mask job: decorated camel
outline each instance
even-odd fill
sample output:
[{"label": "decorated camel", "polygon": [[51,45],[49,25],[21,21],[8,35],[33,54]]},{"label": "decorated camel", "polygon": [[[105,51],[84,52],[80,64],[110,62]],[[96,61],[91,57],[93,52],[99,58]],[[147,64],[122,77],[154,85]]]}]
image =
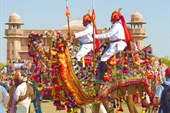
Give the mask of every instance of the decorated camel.
[{"label": "decorated camel", "polygon": [[78,108],[84,105],[92,104],[95,105],[94,113],[98,113],[99,108],[99,104],[102,102],[106,109],[108,113],[111,113],[117,110],[119,112],[123,111],[122,104],[123,99],[128,105],[130,113],[136,113],[137,111],[133,103],[132,96],[134,94],[139,93],[142,99],[142,107],[145,112],[149,105],[145,101],[145,97],[147,93],[150,97],[151,105],[153,99],[154,91],[157,85],[161,83],[162,77],[161,68],[161,64],[159,61],[156,65],[157,59],[149,54],[150,50],[147,48],[143,50],[139,51],[133,51],[132,46],[130,50],[125,51],[114,56],[107,62],[107,70],[104,77],[105,83],[101,84],[96,83],[95,79],[98,72],[98,64],[101,56],[108,46],[105,42],[100,48],[98,53],[96,53],[95,66],[90,58],[84,58],[83,64],[86,66],[82,67],[79,67],[75,58],[74,57],[78,47],[73,46],[69,41],[67,41],[66,37],[55,31],[51,30],[46,32],[45,35],[47,38],[51,38],[50,46],[47,51],[45,47],[44,48],[43,36],[35,33],[29,34],[29,45],[28,43],[29,50],[29,54],[33,59],[33,61],[36,66],[35,74],[33,77],[35,81],[39,82],[39,87],[45,86],[46,82],[51,82],[53,87],[52,93],[54,104],[58,109],[63,110],[67,109],[67,112],[76,112],[76,108]]}]

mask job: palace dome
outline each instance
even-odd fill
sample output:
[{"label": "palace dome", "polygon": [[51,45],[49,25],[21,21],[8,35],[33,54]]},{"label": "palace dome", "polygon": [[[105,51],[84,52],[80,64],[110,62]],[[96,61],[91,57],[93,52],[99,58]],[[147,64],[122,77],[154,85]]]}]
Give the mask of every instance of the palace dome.
[{"label": "palace dome", "polygon": [[[85,28],[82,23],[84,22],[81,20],[74,20],[70,22],[70,30],[84,30]],[[67,24],[63,26],[62,25],[61,30],[68,30],[68,25]]]}]

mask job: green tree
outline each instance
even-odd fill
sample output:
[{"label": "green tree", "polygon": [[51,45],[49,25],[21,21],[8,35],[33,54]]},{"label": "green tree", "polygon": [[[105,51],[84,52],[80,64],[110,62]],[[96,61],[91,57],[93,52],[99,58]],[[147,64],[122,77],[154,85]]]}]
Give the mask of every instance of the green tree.
[{"label": "green tree", "polygon": [[165,65],[170,66],[170,59],[166,56],[164,57],[162,57],[161,60]]},{"label": "green tree", "polygon": [[6,65],[4,63],[0,63],[0,69],[1,69]]}]

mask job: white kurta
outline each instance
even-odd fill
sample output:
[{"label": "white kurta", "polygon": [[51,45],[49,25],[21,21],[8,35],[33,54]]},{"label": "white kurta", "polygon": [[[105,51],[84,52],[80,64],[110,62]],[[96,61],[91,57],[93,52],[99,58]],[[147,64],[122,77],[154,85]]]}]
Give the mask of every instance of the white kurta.
[{"label": "white kurta", "polygon": [[[17,109],[16,113],[28,113],[29,109],[29,106],[31,102],[31,98],[29,97],[28,97],[22,101],[18,102],[16,106],[17,108]],[[25,95],[27,90],[27,86],[26,82],[23,82],[23,83],[17,86],[14,97],[14,98],[17,102],[19,98],[19,96],[24,96]]]},{"label": "white kurta", "polygon": [[[117,21],[117,22],[113,24],[109,32],[104,34],[95,35],[95,38],[102,39],[109,38],[110,41],[114,41],[120,39],[125,40],[125,35],[123,25],[122,27],[121,21]],[[120,51],[125,50],[123,49],[127,46],[126,42],[122,41],[117,41],[119,42],[110,42],[110,45],[108,49],[103,55],[101,58],[101,61],[106,61],[115,54]]]},{"label": "white kurta", "polygon": [[87,25],[85,30],[77,33],[75,33],[75,38],[77,38],[81,37],[79,40],[82,45],[76,56],[78,62],[79,61],[80,61],[82,57],[83,57],[87,54],[92,50],[93,50],[93,44],[88,44],[86,43],[93,42],[92,34],[93,32],[93,28],[92,24],[89,24]]},{"label": "white kurta", "polygon": [[0,113],[6,113],[6,106],[9,100],[9,94],[4,87],[0,85]]}]

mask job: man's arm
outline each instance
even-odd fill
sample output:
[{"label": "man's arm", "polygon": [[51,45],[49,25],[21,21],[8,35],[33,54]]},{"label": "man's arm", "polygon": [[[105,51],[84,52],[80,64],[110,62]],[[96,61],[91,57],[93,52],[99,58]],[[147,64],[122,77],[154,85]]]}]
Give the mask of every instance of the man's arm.
[{"label": "man's arm", "polygon": [[102,34],[95,35],[95,38],[99,39],[103,39],[112,37],[118,30],[117,26],[113,27],[115,28],[112,28],[109,32]]},{"label": "man's arm", "polygon": [[24,96],[19,96],[18,102],[21,101],[25,100],[28,96],[27,92]]},{"label": "man's arm", "polygon": [[93,27],[88,27],[90,28],[86,29],[83,31],[76,33],[74,33],[74,37],[77,38],[79,38],[85,36],[89,34],[92,34],[93,30]]},{"label": "man's arm", "polygon": [[161,85],[159,85],[156,90],[154,101],[154,106],[156,111],[157,111],[161,102],[161,99],[162,93],[164,89],[165,88]]}]

